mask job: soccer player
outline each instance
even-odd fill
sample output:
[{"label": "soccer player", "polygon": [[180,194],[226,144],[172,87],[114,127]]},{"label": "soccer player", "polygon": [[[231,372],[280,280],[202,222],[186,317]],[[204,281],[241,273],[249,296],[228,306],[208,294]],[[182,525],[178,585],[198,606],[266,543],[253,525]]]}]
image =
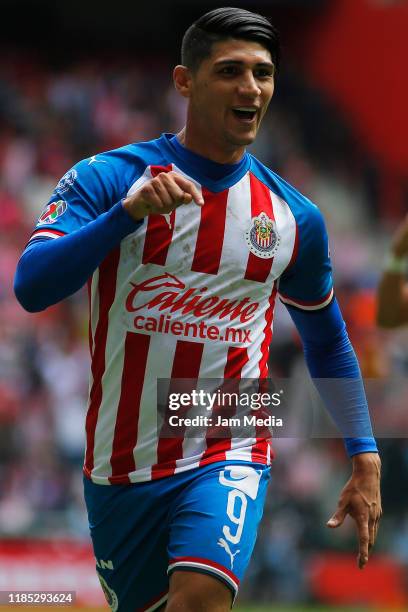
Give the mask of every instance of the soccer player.
[{"label": "soccer player", "polygon": [[386,266],[382,276],[378,291],[378,304],[377,317],[378,323],[381,327],[390,328],[398,327],[408,323],[408,284],[407,280],[408,266],[408,215],[398,228],[393,240],[390,254],[387,260]]},{"label": "soccer player", "polygon": [[[328,526],[337,527],[349,513],[358,526],[360,568],[364,568],[376,536],[381,510],[379,484],[380,464],[357,363],[333,291],[326,229],[319,209],[249,153],[245,147],[253,142],[272,96],[279,62],[279,41],[274,27],[262,16],[237,8],[218,8],[201,17],[184,33],[181,65],[174,67],[174,87],[188,102],[186,125],[178,135],[165,134],[150,142],[132,144],[80,161],[59,181],[20,260],[15,279],[15,293],[26,310],[36,312],[67,297],[88,282],[90,301],[91,384],[86,422],[85,493],[98,575],[113,611],[147,610],[224,612],[231,607],[252,552],[263,509],[272,453],[269,439],[261,437],[223,439],[158,437],[156,422],[157,378],[265,379],[276,295],[285,303],[301,335],[310,372],[315,379],[336,378],[340,383],[336,400],[327,396],[327,406],[343,433],[353,471]],[[342,380],[354,380],[352,392],[342,388]],[[358,424],[358,435],[346,435]]]}]

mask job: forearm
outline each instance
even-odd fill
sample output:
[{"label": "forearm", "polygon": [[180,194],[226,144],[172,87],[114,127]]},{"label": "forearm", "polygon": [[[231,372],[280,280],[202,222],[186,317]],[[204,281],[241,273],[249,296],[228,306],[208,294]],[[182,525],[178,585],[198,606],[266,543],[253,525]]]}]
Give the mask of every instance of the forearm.
[{"label": "forearm", "polygon": [[346,448],[350,456],[367,452],[376,452],[377,448],[373,436],[364,387],[355,353],[347,335],[344,322],[342,318],[336,300],[328,308],[321,312],[309,313],[301,312],[292,308],[288,309],[300,333],[304,347],[305,359],[312,378],[331,416],[345,439]]},{"label": "forearm", "polygon": [[305,347],[305,358],[314,383],[326,407],[339,430],[343,436],[348,453],[350,457],[359,453],[376,452],[377,448],[373,435],[363,382],[354,351],[345,331],[340,341],[340,339],[329,348],[321,347],[320,349]]},{"label": "forearm", "polygon": [[135,230],[139,226],[129,216],[119,202],[111,209],[80,229],[57,239],[35,242],[27,246],[18,264],[14,282],[15,295],[23,307],[30,312],[38,312],[74,293],[84,285],[88,279],[112,249],[118,246],[124,237]]}]

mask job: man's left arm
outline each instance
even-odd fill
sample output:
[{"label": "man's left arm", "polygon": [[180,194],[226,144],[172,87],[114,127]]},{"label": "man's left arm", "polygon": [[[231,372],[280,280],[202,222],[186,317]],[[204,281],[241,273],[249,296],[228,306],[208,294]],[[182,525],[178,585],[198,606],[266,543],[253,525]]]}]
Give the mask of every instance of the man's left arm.
[{"label": "man's left arm", "polygon": [[341,525],[346,515],[350,514],[356,523],[359,540],[358,566],[363,569],[368,560],[369,552],[375,541],[381,514],[380,483],[380,460],[376,443],[373,436],[364,387],[356,356],[347,334],[345,324],[333,292],[332,268],[330,258],[327,233],[323,217],[319,209],[303,198],[303,205],[296,209],[298,244],[296,255],[279,280],[279,293],[281,301],[285,304],[301,336],[307,365],[312,378],[328,410],[344,438],[347,452],[352,461],[353,469],[351,477],[341,493],[337,510],[328,523],[329,528]]},{"label": "man's left arm", "polygon": [[352,461],[352,475],[342,491],[339,500],[337,510],[327,523],[328,527],[335,528],[341,525],[348,513],[354,520],[358,531],[359,545],[358,565],[362,570],[368,561],[369,553],[375,541],[381,516],[380,476],[381,464],[375,440],[373,436],[368,408],[362,379],[356,356],[347,334],[345,325],[335,297],[330,305],[322,309],[308,312],[289,306],[287,308],[302,338],[306,362],[312,378],[334,421],[344,437],[347,451]]}]

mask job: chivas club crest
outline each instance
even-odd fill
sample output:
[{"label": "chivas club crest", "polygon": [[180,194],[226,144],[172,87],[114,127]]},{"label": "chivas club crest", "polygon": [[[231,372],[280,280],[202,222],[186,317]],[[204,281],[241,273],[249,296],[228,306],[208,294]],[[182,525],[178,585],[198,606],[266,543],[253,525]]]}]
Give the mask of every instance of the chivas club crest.
[{"label": "chivas club crest", "polygon": [[279,246],[280,241],[280,237],[277,232],[275,223],[265,212],[261,212],[258,216],[251,219],[251,225],[245,234],[245,238],[250,251],[257,256],[263,258],[272,258],[275,254]]}]

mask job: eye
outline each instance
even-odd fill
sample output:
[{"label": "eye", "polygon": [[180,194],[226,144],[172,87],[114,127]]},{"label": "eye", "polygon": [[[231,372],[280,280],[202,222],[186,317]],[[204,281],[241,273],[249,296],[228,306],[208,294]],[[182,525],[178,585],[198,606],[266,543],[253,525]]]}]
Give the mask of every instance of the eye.
[{"label": "eye", "polygon": [[273,77],[273,73],[271,70],[264,68],[260,68],[262,69],[257,69],[254,73],[254,75],[258,78],[262,78],[264,79],[271,78]]},{"label": "eye", "polygon": [[234,66],[225,66],[221,68],[219,72],[224,75],[235,75],[237,72],[237,68]]}]

